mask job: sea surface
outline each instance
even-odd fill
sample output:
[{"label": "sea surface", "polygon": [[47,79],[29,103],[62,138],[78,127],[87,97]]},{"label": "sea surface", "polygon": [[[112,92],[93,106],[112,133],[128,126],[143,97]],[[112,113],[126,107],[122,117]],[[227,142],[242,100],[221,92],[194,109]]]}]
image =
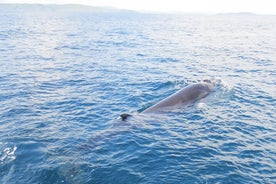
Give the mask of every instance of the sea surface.
[{"label": "sea surface", "polygon": [[[166,14],[140,13],[110,9],[100,9],[77,6],[7,5],[0,5],[0,183],[7,184],[132,184],[136,183],[147,184],[172,184],[183,183],[212,184],[217,183],[276,184],[276,179],[276,16],[267,15],[235,14],[204,15],[196,14]],[[190,106],[178,108],[169,112],[151,115],[138,114],[144,109],[191,83],[210,78],[215,78],[223,80],[210,95]],[[118,118],[121,113],[129,113],[133,115],[128,121],[123,122]]]}]

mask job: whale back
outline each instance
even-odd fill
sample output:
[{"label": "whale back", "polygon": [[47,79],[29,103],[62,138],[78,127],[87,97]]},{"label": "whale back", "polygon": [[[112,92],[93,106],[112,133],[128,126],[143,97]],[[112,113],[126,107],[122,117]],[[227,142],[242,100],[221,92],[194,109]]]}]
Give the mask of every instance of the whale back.
[{"label": "whale back", "polygon": [[214,89],[215,84],[214,84],[211,82],[200,82],[202,83],[197,83],[189,85],[185,87],[177,92],[162,100],[156,104],[143,111],[143,113],[149,113],[153,112],[160,111],[164,110],[164,108],[175,106],[186,106],[190,104],[195,102],[195,101],[205,97],[206,96]]}]

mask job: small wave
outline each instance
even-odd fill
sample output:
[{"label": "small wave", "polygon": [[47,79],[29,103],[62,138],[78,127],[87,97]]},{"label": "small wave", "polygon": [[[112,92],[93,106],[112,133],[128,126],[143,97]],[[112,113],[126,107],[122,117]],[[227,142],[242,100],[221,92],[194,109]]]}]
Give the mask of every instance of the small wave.
[{"label": "small wave", "polygon": [[222,89],[222,91],[226,91],[227,92],[231,91],[232,87],[233,86],[229,86],[231,85],[222,79],[218,77],[211,78],[212,81],[215,81],[215,83],[219,89]]},{"label": "small wave", "polygon": [[7,147],[2,149],[4,150],[1,150],[0,155],[0,163],[3,163],[1,164],[5,163],[10,162],[16,159],[15,152],[17,149],[17,147],[15,146],[11,147]]}]

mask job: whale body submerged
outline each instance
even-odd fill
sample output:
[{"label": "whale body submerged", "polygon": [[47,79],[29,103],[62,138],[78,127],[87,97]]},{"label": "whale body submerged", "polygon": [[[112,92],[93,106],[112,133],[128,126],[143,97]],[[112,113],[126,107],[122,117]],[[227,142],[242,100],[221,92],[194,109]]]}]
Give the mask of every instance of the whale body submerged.
[{"label": "whale body submerged", "polygon": [[[148,108],[141,112],[142,113],[155,113],[167,111],[170,109],[181,106],[186,106],[191,104],[198,100],[203,98],[207,96],[209,93],[213,91],[217,82],[218,81],[207,80],[203,80],[202,82],[191,84],[181,89],[175,93],[160,101],[154,105]],[[120,116],[122,120],[126,120],[128,116],[132,116],[129,114],[123,114]]]}]

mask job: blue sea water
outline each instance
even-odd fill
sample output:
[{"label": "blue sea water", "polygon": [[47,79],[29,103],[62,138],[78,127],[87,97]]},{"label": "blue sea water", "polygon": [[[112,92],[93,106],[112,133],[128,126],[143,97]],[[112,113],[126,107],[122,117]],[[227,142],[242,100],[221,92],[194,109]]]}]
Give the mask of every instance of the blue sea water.
[{"label": "blue sea water", "polygon": [[[189,15],[151,14],[112,10],[102,11],[62,6],[0,5],[0,183],[8,184],[43,183],[106,183],[225,183],[276,183],[276,118],[275,114],[276,98],[276,16],[244,15]],[[213,93],[189,107],[179,108],[171,112],[148,116],[137,113],[142,110],[189,84],[211,77],[220,78],[223,82]],[[124,123],[117,118],[123,113],[132,113],[133,117]]]}]

